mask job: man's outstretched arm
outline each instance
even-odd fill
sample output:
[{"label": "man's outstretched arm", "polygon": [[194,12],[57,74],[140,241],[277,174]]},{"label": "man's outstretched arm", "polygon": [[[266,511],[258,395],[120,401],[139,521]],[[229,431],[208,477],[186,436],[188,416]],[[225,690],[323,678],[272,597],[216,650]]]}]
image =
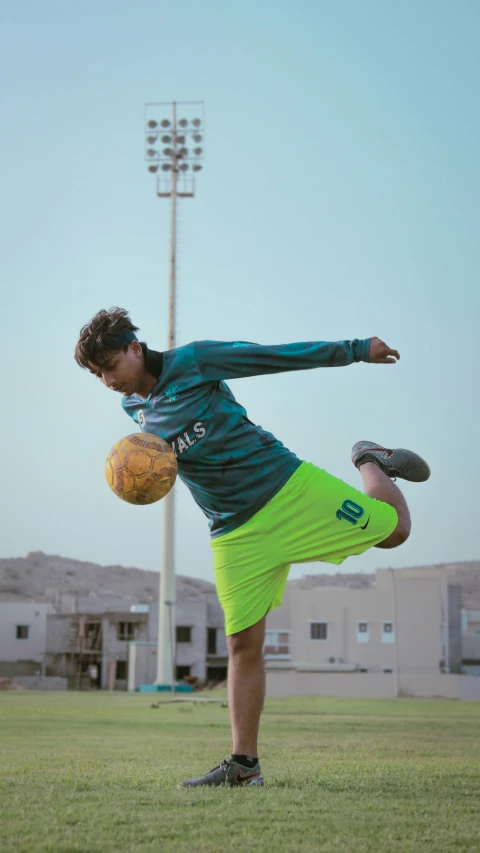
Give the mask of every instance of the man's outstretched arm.
[{"label": "man's outstretched arm", "polygon": [[195,348],[199,370],[207,379],[217,381],[266,374],[326,367],[344,366],[361,361],[386,364],[395,362],[400,357],[398,352],[390,348],[377,337],[361,340],[326,342],[310,342],[268,346],[245,342],[230,343],[213,341],[195,342]]}]

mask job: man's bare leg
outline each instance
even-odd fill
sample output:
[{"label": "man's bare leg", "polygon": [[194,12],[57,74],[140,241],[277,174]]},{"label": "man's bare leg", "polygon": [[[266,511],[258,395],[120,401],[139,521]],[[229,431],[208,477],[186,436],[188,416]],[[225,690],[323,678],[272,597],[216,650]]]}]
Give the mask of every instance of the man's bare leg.
[{"label": "man's bare leg", "polygon": [[391,479],[373,462],[366,462],[358,466],[363,479],[365,493],[371,497],[380,500],[393,506],[397,512],[398,518],[397,527],[389,537],[374,547],[391,548],[396,547],[406,541],[409,537],[411,526],[410,514],[405,500],[401,491]]},{"label": "man's bare leg", "polygon": [[[229,707],[233,744],[232,755],[245,756],[258,759],[258,731],[265,693],[265,671],[263,655],[266,615],[259,622],[245,630],[227,637],[229,654],[228,689]],[[180,787],[196,787],[202,785],[234,785],[263,786],[264,780],[259,763],[238,761],[223,761],[203,776],[193,779],[183,781]]]},{"label": "man's bare leg", "polygon": [[265,668],[263,655],[266,615],[259,622],[247,629],[227,637],[227,641],[229,652],[228,695],[233,744],[232,754],[254,756],[258,756],[258,731],[265,693]]}]

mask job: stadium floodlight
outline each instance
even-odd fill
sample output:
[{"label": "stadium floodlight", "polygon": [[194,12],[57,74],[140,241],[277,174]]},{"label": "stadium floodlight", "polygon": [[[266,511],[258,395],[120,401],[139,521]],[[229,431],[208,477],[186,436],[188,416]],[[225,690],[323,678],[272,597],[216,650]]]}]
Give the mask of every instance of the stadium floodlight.
[{"label": "stadium floodlight", "polygon": [[158,171],[158,167],[159,166],[151,164],[153,165],[148,166],[148,170],[152,173],[154,173]]},{"label": "stadium floodlight", "polygon": [[157,135],[151,135],[147,137],[147,142],[152,145],[156,142],[158,138]]},{"label": "stadium floodlight", "polygon": [[147,148],[147,154],[149,157],[153,157],[157,155],[157,153],[156,149],[149,148],[148,150]]},{"label": "stadium floodlight", "polygon": [[[161,169],[156,177],[157,197],[170,198],[171,210],[169,281],[168,349],[174,349],[176,340],[176,319],[177,199],[182,198],[193,198],[195,194],[195,176],[202,168],[196,161],[196,155],[188,146],[189,141],[200,143],[203,137],[193,129],[203,126],[203,119],[197,118],[190,119],[190,115],[196,116],[204,110],[200,102],[182,102],[182,119],[177,121],[177,102],[168,104],[172,111],[172,120],[149,117],[156,114],[165,115],[167,104],[146,104],[146,129],[160,127],[169,131],[161,137],[161,142],[168,147],[158,150],[147,149],[146,158],[155,156],[160,165],[149,166],[150,171]],[[175,688],[175,550],[174,527],[175,490],[171,489],[162,502],[164,508],[159,602],[157,668],[155,684]]]},{"label": "stadium floodlight", "polygon": [[198,147],[194,149],[194,153],[196,156],[200,156],[203,152],[203,149],[200,147]]}]

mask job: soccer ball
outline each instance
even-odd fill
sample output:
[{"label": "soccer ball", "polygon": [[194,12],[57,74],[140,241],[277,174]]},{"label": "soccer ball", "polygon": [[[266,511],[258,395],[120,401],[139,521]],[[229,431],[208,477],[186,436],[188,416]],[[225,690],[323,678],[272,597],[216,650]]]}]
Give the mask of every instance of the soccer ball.
[{"label": "soccer ball", "polygon": [[164,497],[174,485],[178,469],[176,458],[171,446],[157,435],[146,433],[135,433],[123,438],[115,444],[107,456],[105,464],[105,475],[109,486],[118,497],[132,504],[143,505],[153,503]]}]

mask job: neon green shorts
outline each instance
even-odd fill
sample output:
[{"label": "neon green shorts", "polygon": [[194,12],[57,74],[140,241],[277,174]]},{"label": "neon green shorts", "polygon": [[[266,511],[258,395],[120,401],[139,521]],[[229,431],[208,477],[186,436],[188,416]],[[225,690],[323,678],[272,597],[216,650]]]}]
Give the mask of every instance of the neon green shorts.
[{"label": "neon green shorts", "polygon": [[341,564],[348,556],[360,554],[387,538],[396,528],[398,519],[396,510],[388,504],[369,497],[311,463],[303,462],[272,500],[242,526],[211,541],[214,559],[214,570],[217,593],[225,615],[225,630],[228,635],[244,630],[261,620],[268,611],[280,606],[291,563],[320,561]]}]

